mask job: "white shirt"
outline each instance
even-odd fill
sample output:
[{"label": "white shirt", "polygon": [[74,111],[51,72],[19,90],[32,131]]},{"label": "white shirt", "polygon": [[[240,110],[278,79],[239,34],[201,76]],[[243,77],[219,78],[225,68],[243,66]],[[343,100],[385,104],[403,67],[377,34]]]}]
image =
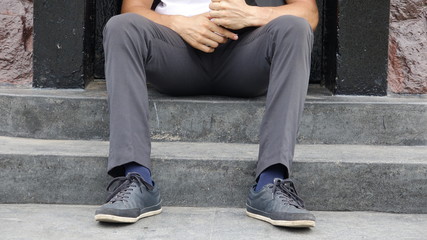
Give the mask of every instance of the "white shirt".
[{"label": "white shirt", "polygon": [[158,5],[155,10],[157,12],[161,14],[170,15],[176,15],[191,16],[204,13],[210,11],[209,6],[211,0],[162,0]]}]

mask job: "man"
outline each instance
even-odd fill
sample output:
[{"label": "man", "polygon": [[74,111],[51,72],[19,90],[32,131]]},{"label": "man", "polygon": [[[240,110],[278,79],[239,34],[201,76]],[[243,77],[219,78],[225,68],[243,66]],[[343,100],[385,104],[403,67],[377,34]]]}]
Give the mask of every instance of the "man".
[{"label": "man", "polygon": [[[146,0],[123,0],[122,14],[110,19],[104,30],[104,44],[106,64],[106,75],[110,113],[110,152],[107,172],[115,178],[109,186],[115,186],[107,202],[96,211],[95,217],[96,221],[115,222],[132,222],[161,212],[161,200],[158,188],[151,178],[150,137],[148,111],[147,82],[162,93],[179,96],[186,95],[212,94],[239,97],[255,97],[267,93],[265,114],[260,127],[260,145],[256,176],[257,184],[250,189],[246,205],[248,216],[265,221],[277,226],[298,227],[311,227],[315,225],[315,217],[304,208],[303,201],[299,198],[289,177],[299,123],[307,90],[310,68],[310,58],[313,41],[313,31],[318,21],[318,13],[315,0],[291,0],[273,7],[248,6],[244,0],[164,0],[160,1]],[[256,0],[262,4],[264,0]]]}]

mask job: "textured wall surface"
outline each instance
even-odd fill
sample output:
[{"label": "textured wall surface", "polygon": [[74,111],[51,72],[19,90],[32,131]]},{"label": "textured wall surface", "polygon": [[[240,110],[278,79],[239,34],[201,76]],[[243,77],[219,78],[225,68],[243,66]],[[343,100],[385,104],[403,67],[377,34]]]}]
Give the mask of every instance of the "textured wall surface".
[{"label": "textured wall surface", "polygon": [[383,96],[387,95],[387,64],[389,33],[388,29],[389,25],[390,0],[339,0],[337,7],[338,14],[337,27],[337,37],[336,64],[336,73],[334,93],[340,95],[366,95]]},{"label": "textured wall surface", "polygon": [[30,87],[32,80],[32,56],[33,46],[32,42],[33,38],[33,0],[0,0],[0,86],[10,86],[8,85]]},{"label": "textured wall surface", "polygon": [[391,0],[390,27],[389,59],[388,74],[389,91],[396,93],[410,93],[427,94],[427,0]]}]

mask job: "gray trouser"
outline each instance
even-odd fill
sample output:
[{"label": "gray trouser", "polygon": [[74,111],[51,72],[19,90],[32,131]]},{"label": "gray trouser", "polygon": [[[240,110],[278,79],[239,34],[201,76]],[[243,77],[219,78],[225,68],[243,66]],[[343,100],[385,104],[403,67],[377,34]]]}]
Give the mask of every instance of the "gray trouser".
[{"label": "gray trouser", "polygon": [[309,79],[311,50],[313,42],[313,34],[309,25],[304,19],[292,16],[281,16],[263,27],[246,29],[239,31],[239,41],[230,41],[218,47],[214,53],[204,53],[193,48],[185,42],[172,30],[135,14],[123,14],[110,18],[104,30],[104,43],[106,76],[110,115],[110,148],[108,166],[108,173],[113,176],[123,175],[123,165],[130,162],[136,162],[151,169],[150,151],[151,151],[147,89],[147,81],[159,91],[170,95],[189,95],[212,94],[242,97],[255,97],[267,93],[265,114],[260,127],[260,140],[259,157],[256,172],[257,177],[267,167],[277,164],[284,164],[290,171],[295,146],[299,121],[301,117]]}]

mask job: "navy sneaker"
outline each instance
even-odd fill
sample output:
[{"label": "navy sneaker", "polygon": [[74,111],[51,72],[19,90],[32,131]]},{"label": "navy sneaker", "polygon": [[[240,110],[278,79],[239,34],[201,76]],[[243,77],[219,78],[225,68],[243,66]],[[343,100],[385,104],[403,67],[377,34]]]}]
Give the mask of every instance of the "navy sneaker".
[{"label": "navy sneaker", "polygon": [[108,198],[106,203],[96,210],[95,215],[95,220],[103,222],[130,223],[134,223],[140,219],[158,214],[162,212],[160,195],[158,187],[149,185],[138,173],[130,173],[125,177],[118,177],[112,180],[106,189],[110,192],[110,188],[114,185],[116,186]]},{"label": "navy sneaker", "polygon": [[287,227],[315,227],[315,216],[305,209],[304,206],[303,200],[298,196],[292,181],[288,179],[285,180],[276,178],[273,184],[266,184],[259,192],[255,192],[255,186],[251,188],[249,194],[246,205],[246,212],[248,216],[268,222],[273,225]]}]

